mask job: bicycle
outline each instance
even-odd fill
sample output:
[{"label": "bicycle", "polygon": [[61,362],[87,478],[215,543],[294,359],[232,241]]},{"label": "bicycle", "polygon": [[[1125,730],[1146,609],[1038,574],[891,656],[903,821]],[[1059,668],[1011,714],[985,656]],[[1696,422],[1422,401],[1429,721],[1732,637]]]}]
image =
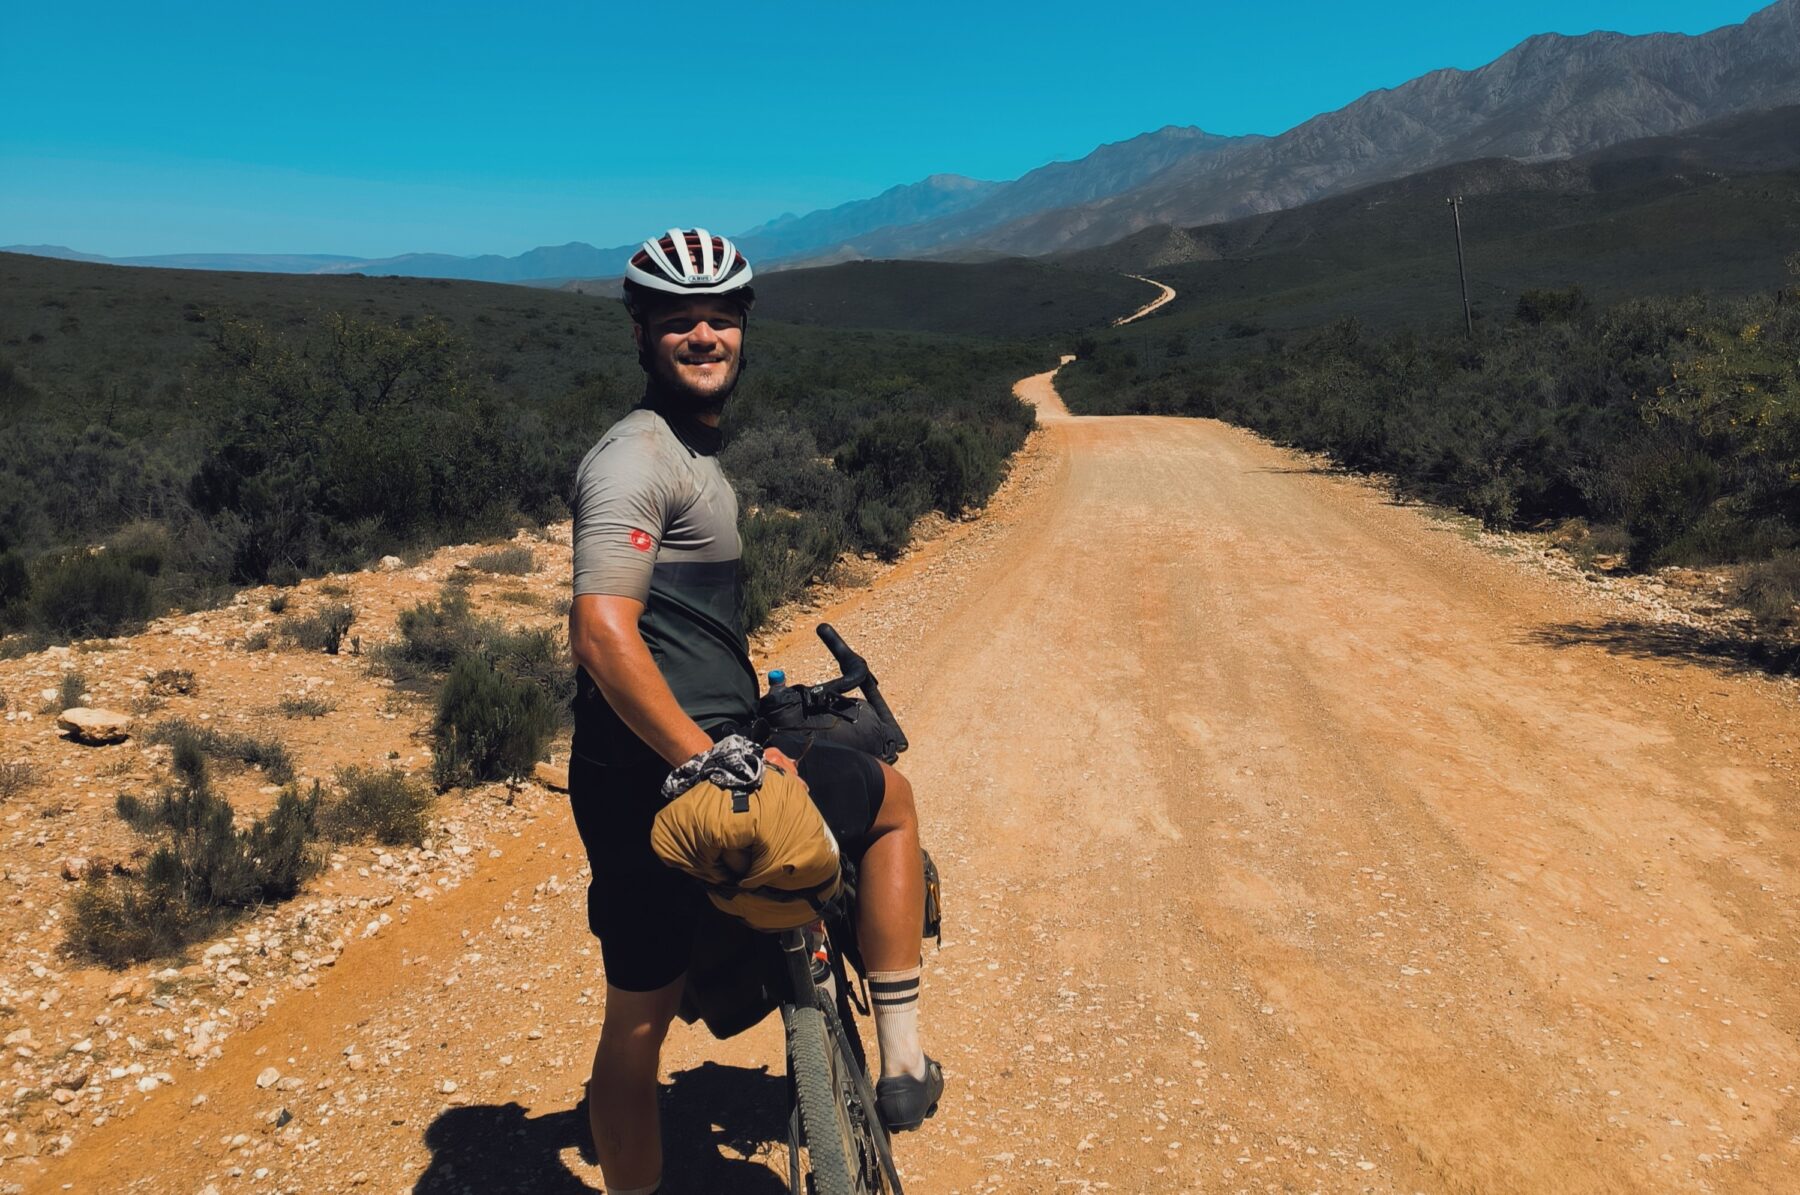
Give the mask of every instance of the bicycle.
[{"label": "bicycle", "polygon": [[[848,971],[865,971],[855,945],[855,868],[845,860],[843,890],[813,927],[763,934],[709,906],[699,928],[679,1015],[690,1024],[700,1020],[719,1040],[744,1032],[778,1009],[784,1021],[788,1083],[789,1188],[798,1195],[903,1195],[888,1133],[880,1120],[855,1013],[870,1016],[868,1001],[854,999]],[[751,737],[764,744],[772,734],[795,730],[861,749],[892,763],[909,745],[867,664],[827,623],[815,630],[839,665],[840,677],[822,683],[777,690],[764,699]],[[928,854],[922,860],[927,885],[926,938],[938,933],[938,880]]]}]

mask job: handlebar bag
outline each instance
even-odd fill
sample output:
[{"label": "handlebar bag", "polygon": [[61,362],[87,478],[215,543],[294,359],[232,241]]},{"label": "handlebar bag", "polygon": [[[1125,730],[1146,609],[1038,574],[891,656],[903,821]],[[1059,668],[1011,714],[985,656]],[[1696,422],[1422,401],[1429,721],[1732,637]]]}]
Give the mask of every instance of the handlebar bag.
[{"label": "handlebar bag", "polygon": [[764,769],[760,787],[748,792],[732,791],[706,780],[697,783],[658,811],[651,829],[651,846],[661,861],[699,880],[716,907],[760,930],[775,931],[803,926],[818,918],[842,885],[839,846],[814,804],[803,781],[771,765]]}]

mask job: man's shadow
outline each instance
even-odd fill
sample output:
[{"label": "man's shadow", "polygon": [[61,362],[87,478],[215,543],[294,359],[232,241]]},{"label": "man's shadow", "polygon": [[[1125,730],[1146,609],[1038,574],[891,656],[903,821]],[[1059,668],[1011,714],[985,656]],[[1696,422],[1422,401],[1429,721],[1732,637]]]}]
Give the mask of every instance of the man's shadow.
[{"label": "man's shadow", "polygon": [[[787,1079],[762,1068],[733,1067],[709,1062],[673,1075],[661,1094],[665,1163],[664,1192],[729,1192],[747,1195],[786,1195],[787,1185],[766,1162],[772,1146],[786,1146]],[[432,1159],[415,1184],[415,1195],[458,1195],[462,1192],[529,1192],[535,1195],[591,1195],[601,1187],[597,1169],[586,1177],[573,1171],[564,1156],[574,1149],[589,1168],[595,1166],[585,1100],[574,1108],[534,1115],[518,1103],[447,1108],[427,1128],[424,1138]]]}]

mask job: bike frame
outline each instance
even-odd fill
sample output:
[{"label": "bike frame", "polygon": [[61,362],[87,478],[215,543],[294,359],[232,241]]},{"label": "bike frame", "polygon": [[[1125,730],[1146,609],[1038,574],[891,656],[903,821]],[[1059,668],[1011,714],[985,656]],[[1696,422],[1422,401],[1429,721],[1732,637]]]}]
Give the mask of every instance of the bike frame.
[{"label": "bike frame", "polygon": [[[803,929],[791,929],[780,933],[780,942],[789,989],[789,999],[782,1002],[781,1010],[784,1026],[793,1007],[814,1006],[822,1012],[839,1054],[846,1064],[866,1114],[866,1120],[884,1178],[893,1195],[903,1195],[901,1182],[893,1159],[891,1138],[876,1112],[876,1094],[861,1060],[863,1052],[853,1047],[848,1029],[834,1002],[814,979],[811,955]],[[797,1100],[790,1111],[790,1187],[795,1193],[802,1192],[798,1145],[799,1110]],[[848,982],[842,968],[837,967],[839,982]]]}]

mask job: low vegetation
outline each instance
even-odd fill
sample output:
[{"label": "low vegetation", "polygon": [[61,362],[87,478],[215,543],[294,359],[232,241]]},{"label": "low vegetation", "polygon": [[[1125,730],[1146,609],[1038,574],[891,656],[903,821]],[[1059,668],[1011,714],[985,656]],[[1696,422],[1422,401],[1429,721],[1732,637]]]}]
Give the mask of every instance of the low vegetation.
[{"label": "low vegetation", "polygon": [[291,784],[295,775],[291,757],[285,746],[277,739],[227,732],[176,717],[159,723],[144,735],[147,742],[169,746],[174,767],[179,773],[198,772],[203,765],[194,761],[210,760],[238,766],[259,767],[273,784]]},{"label": "low vegetation", "polygon": [[435,780],[440,789],[498,780],[512,782],[528,774],[542,755],[558,725],[558,715],[543,687],[516,678],[482,655],[464,655],[455,662],[439,693],[431,730]]},{"label": "low vegetation", "polygon": [[332,712],[337,707],[330,700],[311,694],[282,696],[277,703],[277,709],[285,716],[291,718],[307,717],[316,719]]},{"label": "low vegetation", "polygon": [[96,868],[72,897],[67,946],[76,955],[114,967],[167,954],[215,932],[222,924],[266,903],[290,899],[318,864],[308,845],[316,834],[319,789],[303,796],[292,786],[281,793],[271,813],[244,829],[236,828],[232,804],[212,788],[204,755],[189,741],[177,744],[173,781],[157,796],[148,800],[122,794],[116,803],[119,817],[158,844],[139,870],[120,873]]},{"label": "low vegetation", "polygon": [[[0,397],[14,422],[0,442],[0,635],[0,652],[129,630],[163,609],[209,603],[236,585],[291,582],[450,542],[490,538],[567,514],[566,492],[585,449],[634,402],[642,385],[627,324],[616,300],[473,283],[132,271],[0,254]],[[1010,396],[1011,381],[1047,360],[1042,347],[938,335],[798,328],[760,319],[753,334],[754,365],[727,411],[727,440],[775,424],[794,432],[733,454],[752,486],[780,492],[745,503],[779,520],[760,527],[750,581],[757,611],[789,596],[839,550],[898,552],[913,519],[944,493],[978,505],[1031,424],[1031,414]],[[950,474],[901,477],[865,466],[871,440],[911,426],[871,427],[879,420],[928,420],[956,451],[927,453],[919,466]],[[486,553],[481,564],[503,573],[526,566],[527,547]],[[321,651],[345,642],[345,628],[327,621],[303,632]],[[768,483],[784,472],[808,479],[809,489]],[[1116,283],[1077,279],[1083,291],[1105,292]],[[287,595],[276,596],[271,612],[287,613]]]},{"label": "low vegetation", "polygon": [[416,845],[422,841],[428,828],[427,814],[433,799],[430,789],[398,769],[348,768],[339,771],[335,780],[340,793],[323,803],[317,823],[322,836],[337,842],[354,842],[372,839],[387,846]]},{"label": "low vegetation", "polygon": [[310,615],[291,617],[283,622],[282,629],[284,636],[295,645],[305,650],[337,655],[344,640],[355,620],[355,608],[348,603],[331,603]]},{"label": "low vegetation", "polygon": [[1777,563],[1800,544],[1800,307],[1787,297],[1644,299],[1597,311],[1576,294],[1535,292],[1521,297],[1511,322],[1470,342],[1460,335],[1369,335],[1353,320],[1233,359],[1200,361],[1153,352],[1126,336],[1098,342],[1058,377],[1070,408],[1085,413],[1165,413],[1210,416],[1251,427],[1285,444],[1327,454],[1346,468],[1386,474],[1400,492],[1456,507],[1495,527],[1546,526],[1577,518],[1622,551],[1628,567],[1770,561],[1750,598],[1774,612],[1792,566]]},{"label": "low vegetation", "polygon": [[536,556],[528,546],[515,545],[504,548],[478,554],[470,559],[470,566],[479,571],[504,575],[526,575],[537,571]]},{"label": "low vegetation", "polygon": [[38,776],[37,771],[29,762],[15,761],[0,764],[0,802],[4,802],[33,787],[37,782]]}]

